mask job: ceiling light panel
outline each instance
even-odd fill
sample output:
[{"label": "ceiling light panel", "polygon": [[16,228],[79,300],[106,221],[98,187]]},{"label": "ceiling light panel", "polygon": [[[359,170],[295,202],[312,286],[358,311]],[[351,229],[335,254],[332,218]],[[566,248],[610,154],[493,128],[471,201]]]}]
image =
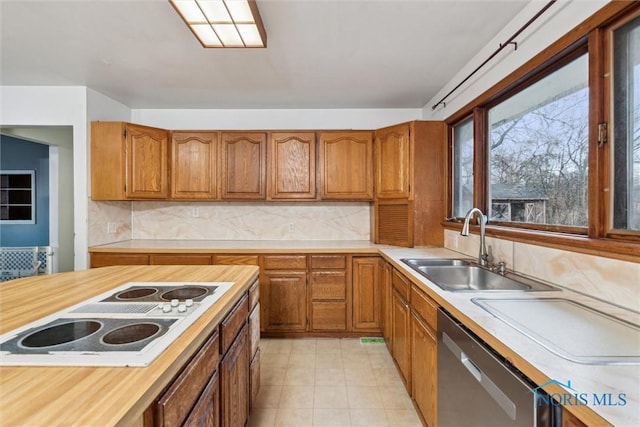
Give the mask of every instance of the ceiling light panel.
[{"label": "ceiling light panel", "polygon": [[169,0],[169,1],[204,47],[266,47],[266,35],[255,0]]}]

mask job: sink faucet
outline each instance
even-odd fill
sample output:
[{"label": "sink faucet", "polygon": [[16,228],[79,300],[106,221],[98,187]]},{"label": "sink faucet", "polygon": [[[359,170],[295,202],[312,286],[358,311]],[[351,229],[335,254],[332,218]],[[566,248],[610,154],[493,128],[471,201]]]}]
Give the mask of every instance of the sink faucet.
[{"label": "sink faucet", "polygon": [[485,226],[487,222],[487,216],[483,214],[479,208],[471,208],[467,213],[464,220],[464,224],[462,230],[460,234],[463,236],[469,236],[469,224],[472,217],[474,213],[478,213],[477,221],[480,226],[480,244],[478,262],[480,265],[485,267],[488,266],[488,253],[485,242]]}]

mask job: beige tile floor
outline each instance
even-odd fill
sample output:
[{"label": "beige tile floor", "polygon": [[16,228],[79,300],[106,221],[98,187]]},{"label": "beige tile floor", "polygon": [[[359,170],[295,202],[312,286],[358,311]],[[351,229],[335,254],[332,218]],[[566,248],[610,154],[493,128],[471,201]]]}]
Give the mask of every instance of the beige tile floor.
[{"label": "beige tile floor", "polygon": [[361,344],[359,339],[319,339],[261,339],[261,387],[254,410],[249,421],[249,427],[312,426],[422,426],[387,349],[384,344]]}]

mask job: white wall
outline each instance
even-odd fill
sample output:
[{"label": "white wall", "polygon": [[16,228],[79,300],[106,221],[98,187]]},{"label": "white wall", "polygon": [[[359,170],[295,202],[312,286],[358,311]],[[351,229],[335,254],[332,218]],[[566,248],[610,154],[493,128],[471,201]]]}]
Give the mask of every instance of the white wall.
[{"label": "white wall", "polygon": [[177,130],[226,129],[251,130],[258,129],[374,129],[413,120],[421,119],[422,109],[412,109],[279,109],[257,110],[253,109],[233,110],[170,110],[138,109],[132,111],[132,121],[136,123]]},{"label": "white wall", "polygon": [[522,12],[501,31],[440,90],[425,106],[423,110],[423,119],[428,120],[443,120],[455,113],[467,104],[500,81],[568,32],[606,4],[609,0],[573,0],[557,2],[521,34],[516,40],[518,44],[517,51],[511,47],[507,47],[467,82],[446,100],[446,107],[439,106],[435,111],[430,110],[432,106],[458,84],[493,53],[501,44],[509,39],[515,32],[538,12],[548,1],[533,0],[524,8]]},{"label": "white wall", "polygon": [[40,86],[36,87],[16,86],[0,86],[0,126],[72,126],[74,151],[73,156],[74,182],[74,228],[75,232],[74,243],[75,252],[74,269],[83,269],[87,267],[87,185],[86,181],[87,169],[87,144],[86,87],[56,87]]}]

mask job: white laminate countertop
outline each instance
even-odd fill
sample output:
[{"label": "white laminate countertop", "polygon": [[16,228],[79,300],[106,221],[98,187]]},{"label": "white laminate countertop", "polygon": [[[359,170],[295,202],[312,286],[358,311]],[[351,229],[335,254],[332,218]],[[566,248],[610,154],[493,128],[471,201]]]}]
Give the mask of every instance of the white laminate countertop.
[{"label": "white laminate countertop", "polygon": [[[579,396],[588,402],[586,407],[574,407],[570,405],[568,409],[588,424],[602,423],[591,411],[612,425],[624,427],[640,427],[640,365],[591,365],[573,362],[556,355],[474,303],[471,298],[538,298],[553,297],[571,300],[638,325],[640,321],[640,313],[621,308],[598,299],[598,295],[588,296],[560,286],[561,292],[529,292],[511,291],[489,292],[452,292],[443,290],[404,264],[401,258],[439,257],[443,258],[470,257],[444,248],[402,248],[385,245],[377,245],[367,241],[317,241],[313,240],[297,241],[290,240],[264,241],[162,240],[131,240],[91,247],[90,252],[142,252],[277,253],[297,252],[306,253],[372,253],[381,255],[440,305],[444,307],[480,337],[491,345],[517,368],[539,385],[555,380],[542,388],[561,400],[566,393]],[[591,340],[586,328],[581,328],[582,336],[577,333],[572,337],[576,340]],[[570,383],[572,390],[559,386]],[[558,329],[566,326],[559,324]]]},{"label": "white laminate countertop", "polygon": [[394,246],[375,244],[367,240],[178,240],[168,240],[135,239],[89,247],[89,252],[115,252],[119,251],[136,252],[146,251],[165,252],[209,252],[213,253],[238,252],[248,253],[253,252],[285,253],[290,252],[303,251],[308,253],[319,252],[367,252],[377,253],[379,249],[388,248],[393,248]]}]

